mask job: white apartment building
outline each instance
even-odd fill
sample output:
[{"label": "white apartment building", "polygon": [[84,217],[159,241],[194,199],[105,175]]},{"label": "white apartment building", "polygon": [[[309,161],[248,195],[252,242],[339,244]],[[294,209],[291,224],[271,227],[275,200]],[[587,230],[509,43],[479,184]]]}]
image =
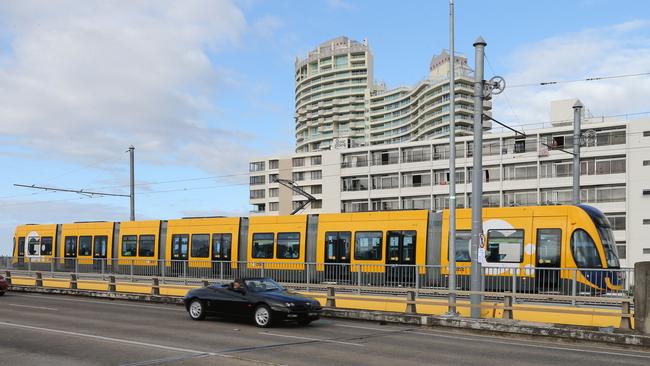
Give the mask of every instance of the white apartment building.
[{"label": "white apartment building", "polygon": [[[305,198],[274,182],[275,178],[291,179],[317,199],[301,213],[322,213],[412,209],[440,210],[448,207],[449,153],[448,139],[431,140],[304,153],[256,160],[250,163],[250,201],[253,215],[289,215]],[[581,199],[583,203],[595,206],[606,214],[612,223],[619,253],[624,265],[632,265],[637,261],[650,260],[650,155],[650,119],[617,120],[585,117],[582,127],[585,142],[581,150]],[[552,114],[554,123],[545,128],[526,130],[527,138],[519,138],[511,132],[485,133],[483,144],[483,203],[485,207],[567,204],[572,203],[572,155],[555,149],[550,150],[540,142],[571,151],[573,127],[570,119],[572,102],[555,102]],[[457,199],[459,207],[468,207],[471,200],[472,154],[472,137],[457,137]],[[561,106],[569,111],[556,111]]]},{"label": "white apartment building", "polygon": [[[450,55],[445,51],[433,57],[430,65],[428,77],[413,86],[389,89],[382,83],[375,83],[373,79],[373,57],[366,40],[359,42],[343,37],[339,37],[322,44],[308,54],[306,58],[297,58],[295,65],[295,100],[296,152],[306,152],[326,150],[335,147],[356,147],[416,141],[449,136],[449,99]],[[466,57],[456,55],[456,105],[456,135],[471,135],[473,114],[473,71],[469,68]],[[484,111],[489,115],[491,108],[491,101],[485,101]],[[485,121],[484,128],[489,129],[492,123]]]}]

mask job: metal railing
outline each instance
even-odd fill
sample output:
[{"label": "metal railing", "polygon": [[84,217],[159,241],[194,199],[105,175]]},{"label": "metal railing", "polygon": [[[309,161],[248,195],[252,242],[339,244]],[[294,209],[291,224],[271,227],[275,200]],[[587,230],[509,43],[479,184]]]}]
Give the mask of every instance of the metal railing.
[{"label": "metal railing", "polygon": [[[444,297],[448,295],[448,271],[445,265],[406,265],[282,262],[250,262],[189,260],[73,258],[0,257],[0,271],[10,270],[15,275],[24,274],[31,277],[36,271],[51,278],[69,277],[72,272],[81,278],[106,280],[110,275],[132,282],[150,282],[152,277],[158,277],[163,284],[197,284],[206,280],[214,282],[229,282],[236,278],[255,277],[270,277],[292,288],[310,290],[325,290],[329,287],[336,287],[338,292],[346,292],[362,294],[391,294],[414,290],[421,297]],[[598,305],[606,304],[606,299],[618,300],[633,297],[633,268],[599,269],[494,267],[487,266],[482,268],[482,291],[489,300],[491,292],[497,298],[503,293],[534,296],[522,296],[526,301],[577,304],[589,303],[590,299],[598,298]],[[458,266],[457,293],[462,300],[470,289],[469,267]]]}]

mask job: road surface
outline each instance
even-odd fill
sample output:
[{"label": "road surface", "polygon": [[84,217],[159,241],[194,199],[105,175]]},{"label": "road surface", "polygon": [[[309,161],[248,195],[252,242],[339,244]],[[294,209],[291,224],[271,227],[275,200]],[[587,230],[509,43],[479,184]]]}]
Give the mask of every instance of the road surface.
[{"label": "road surface", "polygon": [[269,329],[256,328],[252,323],[210,319],[201,322],[191,321],[182,306],[139,303],[114,300],[10,292],[0,298],[0,365],[170,365],[419,365],[553,365],[568,364],[574,366],[604,364],[627,365],[650,365],[650,352],[605,345],[559,342],[548,339],[479,334],[451,329],[418,327],[402,325],[381,325],[377,323],[326,319],[315,322],[309,326],[283,325]]}]

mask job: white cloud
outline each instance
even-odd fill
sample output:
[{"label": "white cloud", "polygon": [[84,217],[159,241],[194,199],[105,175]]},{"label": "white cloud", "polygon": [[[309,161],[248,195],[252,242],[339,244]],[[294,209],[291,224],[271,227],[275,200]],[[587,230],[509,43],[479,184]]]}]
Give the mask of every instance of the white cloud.
[{"label": "white cloud", "polygon": [[[217,64],[220,49],[235,44],[250,29],[242,11],[230,0],[160,1],[63,1],[49,2],[24,0],[17,2],[1,2],[0,10],[0,40],[9,40],[8,46],[0,46],[0,135],[11,136],[10,143],[31,149],[40,154],[78,161],[98,160],[132,144],[136,146],[139,159],[147,161],[175,161],[216,171],[239,171],[246,166],[247,156],[238,142],[250,137],[225,127],[228,121],[220,121],[213,99],[227,90],[238,77]],[[259,24],[259,29],[272,30],[279,22],[268,19]],[[195,155],[197,145],[210,150],[211,154]],[[213,121],[207,124],[205,115],[210,115]]]},{"label": "white cloud", "polygon": [[[635,20],[617,25],[588,29],[572,34],[565,34],[545,39],[516,51],[510,57],[510,74],[504,75],[509,85],[514,85],[550,81],[573,80],[585,78],[648,72],[650,68],[650,21]],[[549,105],[551,101],[576,97],[581,99],[587,108],[595,115],[608,115],[650,111],[650,76],[584,82],[566,83],[540,87],[531,87],[507,88],[503,95],[494,96],[495,117],[509,124],[542,122],[550,120]]]}]

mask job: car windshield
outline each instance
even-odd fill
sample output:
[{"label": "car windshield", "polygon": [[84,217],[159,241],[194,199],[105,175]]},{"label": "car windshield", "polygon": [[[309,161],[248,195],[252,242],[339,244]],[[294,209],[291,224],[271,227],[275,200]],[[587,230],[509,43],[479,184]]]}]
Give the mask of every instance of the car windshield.
[{"label": "car windshield", "polygon": [[254,292],[275,291],[280,291],[285,289],[281,285],[274,281],[270,279],[255,279],[253,280],[245,280],[245,283],[248,289]]},{"label": "car windshield", "polygon": [[616,252],[615,242],[610,223],[606,216],[594,208],[589,206],[581,205],[581,207],[588,213],[597,229],[603,246],[608,268],[620,268],[620,264]]}]

